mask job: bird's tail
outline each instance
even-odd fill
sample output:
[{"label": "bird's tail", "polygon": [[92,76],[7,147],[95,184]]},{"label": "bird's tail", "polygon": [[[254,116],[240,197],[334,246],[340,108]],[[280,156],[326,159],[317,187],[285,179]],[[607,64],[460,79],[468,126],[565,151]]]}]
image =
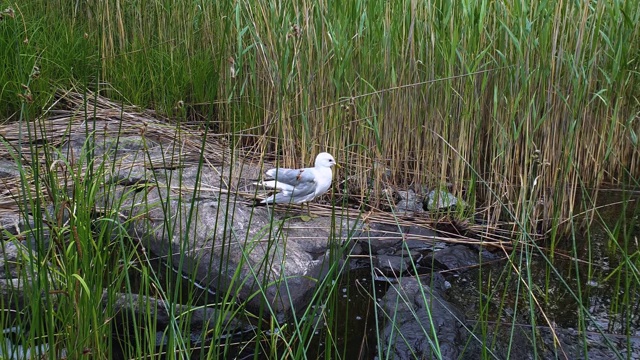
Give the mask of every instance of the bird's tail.
[{"label": "bird's tail", "polygon": [[254,198],[253,200],[252,198],[252,203],[248,206],[253,207],[257,207],[266,206],[267,204],[261,199]]}]

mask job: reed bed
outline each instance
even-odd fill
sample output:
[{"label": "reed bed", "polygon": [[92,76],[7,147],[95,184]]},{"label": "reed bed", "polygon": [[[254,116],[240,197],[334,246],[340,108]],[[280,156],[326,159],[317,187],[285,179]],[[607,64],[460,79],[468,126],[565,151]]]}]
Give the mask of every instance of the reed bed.
[{"label": "reed bed", "polygon": [[[372,204],[379,204],[384,187],[437,188],[451,183],[457,194],[471,197],[478,205],[505,204],[492,218],[521,213],[523,207],[534,210],[527,222],[545,221],[545,228],[576,213],[578,189],[629,185],[638,177],[637,122],[638,101],[633,94],[638,87],[637,56],[640,11],[634,1],[613,3],[566,2],[520,3],[480,1],[460,4],[444,1],[355,2],[344,7],[322,2],[299,1],[283,4],[190,2],[170,3],[151,1],[131,3],[92,1],[77,3],[32,1],[12,7],[12,21],[4,20],[3,31],[16,34],[4,48],[24,55],[20,57],[4,52],[3,62],[21,62],[22,78],[11,73],[3,75],[8,85],[1,94],[6,118],[19,109],[24,75],[37,65],[42,78],[29,86],[37,105],[47,100],[48,82],[61,84],[80,79],[98,86],[106,80],[120,93],[110,95],[172,115],[185,114],[214,123],[218,131],[239,137],[236,145],[279,155],[285,164],[308,163],[316,152],[327,150],[351,165],[350,190],[367,193],[373,180]],[[54,24],[49,31],[38,31],[44,22]],[[391,176],[379,175],[387,169]]]},{"label": "reed bed", "polygon": [[[498,298],[498,314],[517,308],[508,325],[512,337],[517,319],[528,318],[534,344],[539,326],[554,330],[552,290],[563,291],[574,306],[575,327],[581,331],[586,355],[587,331],[595,325],[587,300],[595,291],[578,280],[595,278],[613,284],[615,296],[609,309],[614,319],[610,328],[595,327],[597,332],[612,331],[631,340],[637,314],[639,250],[634,232],[640,160],[638,149],[640,5],[637,1],[612,2],[566,1],[355,1],[343,4],[306,0],[281,3],[247,2],[89,0],[80,2],[32,0],[0,3],[0,68],[0,118],[6,130],[15,124],[50,117],[60,89],[78,89],[110,103],[90,105],[77,117],[115,114],[139,121],[136,108],[119,106],[133,104],[197,137],[199,130],[212,138],[201,145],[218,160],[236,157],[267,160],[284,167],[310,163],[319,151],[330,151],[344,167],[339,174],[341,205],[359,206],[364,218],[401,225],[421,223],[421,219],[384,216],[375,211],[389,204],[389,192],[411,188],[421,195],[432,189],[448,189],[471,205],[482,221],[461,210],[444,215],[464,223],[489,246],[501,249],[506,260],[502,271],[478,270],[478,292],[482,294],[477,321],[483,332],[480,340],[487,350],[495,339],[486,324],[497,320],[489,303]],[[271,328],[254,339],[273,358],[304,358],[318,325],[299,322],[292,327],[299,341]],[[99,350],[98,357],[108,357],[110,349],[99,344],[110,331],[89,312],[74,332]],[[612,187],[626,190],[620,204],[627,216],[610,223],[604,215],[599,190]],[[73,324],[73,308],[94,309],[96,300],[78,297],[57,319],[45,319],[34,325],[55,335],[54,323]],[[594,220],[604,226],[608,248],[598,256],[595,243],[580,243],[575,235]],[[67,114],[33,137],[18,153],[29,155],[39,135],[58,138],[76,118]],[[334,309],[339,306],[336,284],[329,281],[314,305]],[[72,276],[63,271],[70,263],[59,257],[56,272],[68,277],[69,294],[81,293]],[[24,173],[15,187],[38,189],[39,174]],[[327,334],[327,359],[347,352]],[[123,264],[136,255],[123,247],[113,251]],[[157,136],[167,136],[161,123],[150,123],[144,128]],[[139,272],[149,275],[146,290],[163,287],[143,266]],[[102,289],[103,279],[86,277],[91,290]],[[327,329],[342,328],[341,318],[327,317]],[[597,264],[601,256],[612,259],[612,270]],[[73,179],[91,190],[91,177]],[[536,273],[535,263],[544,263],[542,282]],[[45,167],[52,165],[45,154],[36,154]],[[89,215],[92,198],[79,206]],[[378,333],[378,357],[385,358]],[[135,349],[140,357],[156,349]],[[21,136],[10,132],[3,144]],[[186,342],[172,347],[186,353]],[[111,280],[128,283],[126,275]],[[467,239],[450,238],[445,240],[466,243]],[[96,174],[105,175],[108,169],[97,169]],[[135,125],[123,131],[141,131]],[[42,206],[36,195],[32,205]],[[120,233],[121,244],[129,240]],[[33,299],[31,309],[40,305]]]}]

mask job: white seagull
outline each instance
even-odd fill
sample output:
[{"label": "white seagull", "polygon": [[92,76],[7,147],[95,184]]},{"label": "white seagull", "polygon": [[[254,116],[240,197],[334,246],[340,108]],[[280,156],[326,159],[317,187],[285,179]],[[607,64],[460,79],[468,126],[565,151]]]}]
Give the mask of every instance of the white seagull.
[{"label": "white seagull", "polygon": [[267,170],[265,180],[253,184],[256,185],[278,190],[279,192],[266,198],[259,203],[263,204],[280,204],[284,203],[295,204],[299,204],[306,203],[327,192],[331,185],[333,175],[331,167],[337,165],[332,155],[328,153],[324,152],[317,155],[313,168],[294,169],[282,168],[276,168]]}]

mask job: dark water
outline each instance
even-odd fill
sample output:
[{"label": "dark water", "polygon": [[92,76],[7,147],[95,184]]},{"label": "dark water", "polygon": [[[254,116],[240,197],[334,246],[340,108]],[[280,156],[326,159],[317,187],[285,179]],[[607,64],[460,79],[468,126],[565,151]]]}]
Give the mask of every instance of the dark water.
[{"label": "dark water", "polygon": [[[640,198],[638,194],[619,191],[601,191],[598,195],[596,205],[598,209],[592,223],[581,232],[579,236],[569,236],[559,241],[558,247],[567,257],[556,257],[554,264],[561,276],[549,276],[551,284],[547,293],[553,295],[547,306],[558,326],[578,328],[581,324],[588,331],[601,331],[616,335],[628,335],[640,337],[640,271],[640,257],[638,217],[640,213]],[[579,308],[574,297],[560,280],[564,280],[585,306],[584,310]],[[538,270],[538,278],[543,277]]]},{"label": "dark water", "polygon": [[[376,299],[382,298],[386,291],[389,284],[372,280],[371,269],[362,268],[351,271],[340,278],[339,291],[334,301],[336,314],[332,314],[334,324],[327,324],[328,331],[324,330],[318,333],[307,354],[309,358],[324,358],[326,352],[333,354],[337,352],[345,359],[373,359],[378,353],[377,344]],[[332,349],[327,349],[327,342],[331,343]],[[328,336],[332,336],[335,340],[329,341]]]},{"label": "dark water", "polygon": [[[449,277],[452,287],[448,292],[449,300],[463,310],[467,319],[480,323],[510,327],[513,322],[534,336],[540,332],[532,331],[532,323],[538,329],[557,329],[577,330],[582,334],[575,337],[579,342],[593,335],[606,334],[613,344],[608,344],[600,337],[587,341],[590,345],[617,348],[617,352],[636,360],[640,356],[640,325],[640,248],[638,244],[640,229],[638,225],[639,195],[613,191],[600,193],[597,199],[598,213],[588,225],[583,216],[576,217],[576,224],[581,226],[575,233],[558,239],[554,245],[550,240],[538,242],[527,251],[516,252],[502,262]],[[555,256],[551,256],[551,246],[555,245]],[[527,286],[531,288],[532,298],[528,295]]]}]

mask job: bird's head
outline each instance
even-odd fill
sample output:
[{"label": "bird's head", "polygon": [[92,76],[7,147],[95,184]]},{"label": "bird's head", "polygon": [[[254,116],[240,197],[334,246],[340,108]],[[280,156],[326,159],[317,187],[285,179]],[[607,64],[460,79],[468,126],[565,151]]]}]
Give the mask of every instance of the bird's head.
[{"label": "bird's head", "polygon": [[335,165],[337,166],[338,165],[332,155],[328,153],[324,152],[319,154],[318,155],[315,160],[315,166],[318,167],[331,167]]}]

